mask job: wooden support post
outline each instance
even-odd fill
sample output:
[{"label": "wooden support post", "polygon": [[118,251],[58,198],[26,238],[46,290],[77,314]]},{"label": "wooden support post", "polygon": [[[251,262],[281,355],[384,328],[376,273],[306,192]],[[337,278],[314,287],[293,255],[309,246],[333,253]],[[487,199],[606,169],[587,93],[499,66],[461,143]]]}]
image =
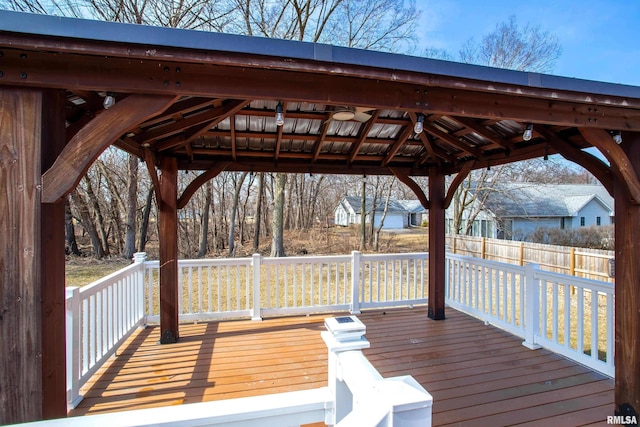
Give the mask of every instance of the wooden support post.
[{"label": "wooden support post", "polygon": [[[63,418],[67,416],[66,389],[65,288],[65,235],[64,222],[65,216],[64,199],[60,199],[54,203],[41,204],[41,241],[42,255],[40,260],[42,308],[42,378],[43,382],[42,411],[43,419]],[[41,148],[42,161],[41,172],[43,173],[51,167],[65,146],[65,91],[48,90],[43,93],[43,110]]]},{"label": "wooden support post", "polygon": [[445,197],[445,179],[443,174],[439,170],[431,169],[429,176],[429,199],[430,203],[429,214],[429,276],[428,315],[431,319],[438,320],[445,319],[445,224],[445,211],[444,207]]},{"label": "wooden support post", "polygon": [[[640,213],[640,205],[631,202],[625,180],[616,175],[614,179],[614,187],[616,222],[615,231],[615,358],[615,415],[640,417],[640,338],[640,278]],[[640,133],[625,133],[621,146],[629,157],[633,171],[628,170],[626,174],[640,175]]]},{"label": "wooden support post", "polygon": [[487,238],[483,237],[481,239],[481,259],[485,259],[486,255],[486,239]]},{"label": "wooden support post", "polygon": [[160,162],[161,175],[160,179],[159,216],[159,227],[160,231],[159,240],[160,264],[160,321],[161,333],[160,344],[176,343],[179,337],[178,322],[178,299],[179,295],[178,270],[178,248],[177,243],[178,235],[177,230],[178,226],[177,219],[177,159],[168,157],[163,157]]},{"label": "wooden support post", "polygon": [[42,364],[41,341],[41,275],[38,263],[41,255],[40,238],[41,155],[40,150],[42,115],[42,93],[38,90],[0,87],[0,267],[0,379],[0,424],[11,424],[38,420],[42,418]]}]

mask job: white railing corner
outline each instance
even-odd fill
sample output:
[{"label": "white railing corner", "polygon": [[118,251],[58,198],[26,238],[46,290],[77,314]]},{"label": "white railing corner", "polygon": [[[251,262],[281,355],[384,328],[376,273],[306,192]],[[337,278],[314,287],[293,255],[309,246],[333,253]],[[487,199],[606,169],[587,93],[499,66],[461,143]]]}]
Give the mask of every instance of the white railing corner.
[{"label": "white railing corner", "polygon": [[394,427],[407,427],[432,426],[432,397],[416,380],[409,376],[404,376],[384,379],[363,354],[361,350],[370,346],[364,335],[367,327],[354,316],[325,319],[326,332],[321,333],[329,352],[328,377],[328,385],[332,403],[326,412],[325,424],[341,427],[358,427],[364,425],[386,425]]},{"label": "white railing corner", "polygon": [[80,287],[66,287],[66,358],[67,392],[67,404],[69,409],[73,409],[82,401],[83,397],[79,395],[80,359],[80,321]]},{"label": "white railing corner", "polygon": [[261,262],[262,258],[260,254],[252,254],[253,279],[252,300],[251,314],[252,320],[262,320],[261,298]]},{"label": "white railing corner", "polygon": [[540,323],[540,281],[536,278],[535,273],[540,267],[534,263],[530,263],[525,266],[525,322],[524,326],[525,330],[525,340],[522,344],[526,347],[533,350],[540,349],[541,345],[537,344],[535,337],[539,333]]},{"label": "white railing corner", "polygon": [[351,264],[351,285],[352,289],[351,302],[351,306],[350,310],[351,314],[360,314],[360,286],[361,258],[362,254],[358,251],[352,251]]}]

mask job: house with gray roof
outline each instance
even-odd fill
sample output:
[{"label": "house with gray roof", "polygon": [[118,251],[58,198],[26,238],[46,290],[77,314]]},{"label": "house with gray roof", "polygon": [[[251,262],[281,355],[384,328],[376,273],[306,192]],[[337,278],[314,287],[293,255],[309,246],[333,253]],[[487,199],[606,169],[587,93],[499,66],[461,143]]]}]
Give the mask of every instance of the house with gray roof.
[{"label": "house with gray roof", "polygon": [[[398,229],[421,225],[422,219],[426,212],[418,200],[400,200],[390,199],[389,204],[382,229]],[[345,196],[338,205],[334,211],[334,221],[335,225],[346,226],[353,224],[361,224],[361,198],[358,196]],[[385,199],[379,199],[375,200],[367,196],[365,204],[365,222],[370,223],[372,216],[375,228],[379,226],[384,212],[385,204]]]},{"label": "house with gray roof", "polygon": [[[518,183],[501,183],[488,188],[476,191],[476,200],[486,196],[484,204],[479,208],[480,214],[474,217],[470,235],[499,238],[511,240],[526,240],[539,227],[567,229],[590,226],[602,226],[612,224],[614,215],[613,198],[602,185]],[[451,206],[446,213],[448,231],[453,232],[453,210]],[[464,220],[469,220],[471,214],[463,215]]]}]

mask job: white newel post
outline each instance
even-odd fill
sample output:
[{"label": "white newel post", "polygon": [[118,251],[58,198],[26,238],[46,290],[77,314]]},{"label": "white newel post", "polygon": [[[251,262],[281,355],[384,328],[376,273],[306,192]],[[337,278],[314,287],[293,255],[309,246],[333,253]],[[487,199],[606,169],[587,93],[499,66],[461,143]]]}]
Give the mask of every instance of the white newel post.
[{"label": "white newel post", "polygon": [[261,279],[261,254],[253,254],[252,257],[253,279],[252,302],[253,300],[251,311],[252,320],[262,320],[260,303]]},{"label": "white newel post", "polygon": [[145,262],[147,258],[146,252],[136,252],[133,256],[133,264],[139,264],[139,268],[136,277],[135,287],[136,291],[137,305],[136,309],[137,311],[136,315],[139,320],[139,327],[146,327],[147,321],[147,313],[145,311],[144,284],[145,286]]},{"label": "white newel post", "polygon": [[539,332],[540,312],[540,290],[539,281],[535,276],[535,271],[539,269],[538,265],[534,263],[530,263],[525,266],[525,340],[522,344],[526,347],[533,350],[541,348],[541,345],[535,343],[535,335]]},{"label": "white newel post", "polygon": [[353,396],[346,383],[344,382],[338,359],[338,355],[343,352],[348,351],[360,350],[370,347],[370,343],[364,336],[367,327],[358,319],[354,316],[345,316],[336,318],[327,318],[324,323],[327,330],[321,333],[321,335],[328,348],[328,386],[330,391],[330,395],[333,396],[333,411],[327,411],[327,416],[325,422],[328,425],[335,425],[352,411]]},{"label": "white newel post", "polygon": [[79,394],[80,356],[80,302],[79,287],[66,287],[66,359],[67,381],[67,405],[69,409],[75,408],[83,398]]},{"label": "white newel post", "polygon": [[321,334],[329,350],[328,385],[333,407],[327,410],[325,424],[341,427],[379,426],[398,427],[417,427],[432,426],[432,397],[412,376],[403,376],[384,379],[362,353],[362,349],[369,347],[369,343],[364,336],[366,326],[354,316],[325,319],[326,331]]},{"label": "white newel post", "polygon": [[359,299],[360,295],[360,274],[361,268],[360,264],[361,262],[361,252],[357,251],[352,251],[351,268],[351,279],[352,291],[351,300],[351,308],[350,310],[351,314],[360,314],[360,303]]}]

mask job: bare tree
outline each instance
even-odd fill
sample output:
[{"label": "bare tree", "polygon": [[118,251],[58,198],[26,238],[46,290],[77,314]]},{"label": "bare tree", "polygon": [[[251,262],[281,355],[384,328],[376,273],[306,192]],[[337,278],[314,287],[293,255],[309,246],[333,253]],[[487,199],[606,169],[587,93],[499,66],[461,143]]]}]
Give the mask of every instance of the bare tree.
[{"label": "bare tree", "polygon": [[459,53],[462,62],[492,66],[493,67],[511,69],[520,71],[541,72],[551,72],[555,65],[556,60],[560,57],[562,50],[557,37],[547,31],[542,31],[540,27],[527,24],[522,28],[519,27],[515,16],[511,16],[508,21],[497,24],[494,31],[484,36],[481,42],[477,42],[473,39],[469,39],[464,45]]}]

